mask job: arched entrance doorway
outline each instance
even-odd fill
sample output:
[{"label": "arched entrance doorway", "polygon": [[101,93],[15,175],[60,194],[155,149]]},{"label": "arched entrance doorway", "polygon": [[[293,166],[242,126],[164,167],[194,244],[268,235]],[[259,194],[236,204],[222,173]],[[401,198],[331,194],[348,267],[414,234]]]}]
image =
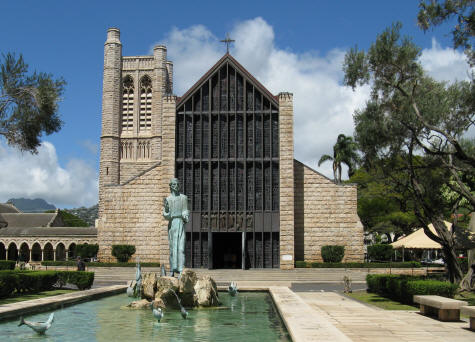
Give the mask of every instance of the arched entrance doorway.
[{"label": "arched entrance doorway", "polygon": [[62,261],[66,260],[66,251],[65,247],[63,243],[59,243],[56,247],[56,261]]},{"label": "arched entrance doorway", "polygon": [[29,262],[30,260],[30,252],[28,244],[25,242],[23,242],[20,247],[19,258],[20,261],[25,262]]},{"label": "arched entrance doorway", "polygon": [[1,241],[0,243],[0,260],[6,260],[6,250],[5,246]]},{"label": "arched entrance doorway", "polygon": [[54,253],[52,244],[48,242],[44,247],[44,253],[43,251],[45,261],[50,260],[54,260]]},{"label": "arched entrance doorway", "polygon": [[8,260],[12,260],[17,261],[18,259],[18,250],[16,244],[13,242],[12,241],[8,247]]},{"label": "arched entrance doorway", "polygon": [[74,260],[76,257],[76,245],[75,243],[71,243],[69,246],[68,251],[68,260]]},{"label": "arched entrance doorway", "polygon": [[39,243],[37,242],[33,244],[32,249],[32,261],[41,261],[41,256],[42,258],[41,251],[41,247]]}]

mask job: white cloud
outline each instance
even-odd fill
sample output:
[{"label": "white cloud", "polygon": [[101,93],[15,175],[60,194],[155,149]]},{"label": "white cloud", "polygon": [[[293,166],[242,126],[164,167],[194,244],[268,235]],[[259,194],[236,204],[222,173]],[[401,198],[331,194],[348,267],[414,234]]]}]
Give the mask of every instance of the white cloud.
[{"label": "white cloud", "polygon": [[421,54],[420,61],[424,68],[430,76],[439,81],[456,81],[469,80],[470,70],[465,54],[450,47],[442,48],[435,38],[432,38],[432,45],[430,49],[423,49]]},{"label": "white cloud", "polygon": [[75,159],[70,160],[65,169],[59,165],[55,147],[50,142],[43,142],[36,155],[20,152],[4,144],[0,144],[0,201],[4,202],[10,198],[24,197],[29,198],[42,198],[58,207],[90,206],[97,203],[98,189],[98,176],[93,167],[81,160]]},{"label": "white cloud", "polygon": [[[274,30],[263,18],[258,18],[237,23],[231,32],[231,38],[236,41],[231,48],[231,54],[253,75],[274,94],[287,91],[294,93],[294,124],[295,158],[314,168],[332,178],[331,163],[327,163],[318,168],[316,163],[322,154],[331,154],[337,136],[341,133],[353,135],[353,121],[352,116],[355,109],[364,105],[370,90],[364,86],[355,92],[340,83],[343,77],[342,66],[345,50],[335,49],[324,55],[314,52],[299,54],[276,47],[274,43]],[[181,30],[174,28],[165,39],[168,51],[168,58],[174,62],[174,73],[175,93],[181,95],[193,85],[225,52],[225,47],[206,27],[199,25]]]}]

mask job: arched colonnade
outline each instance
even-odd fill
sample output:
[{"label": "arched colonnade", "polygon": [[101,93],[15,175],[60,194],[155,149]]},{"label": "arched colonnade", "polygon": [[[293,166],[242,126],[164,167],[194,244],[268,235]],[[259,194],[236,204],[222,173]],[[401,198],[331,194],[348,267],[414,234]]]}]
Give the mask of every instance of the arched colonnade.
[{"label": "arched colonnade", "polygon": [[97,240],[92,241],[92,239],[84,240],[58,240],[54,241],[48,240],[42,240],[44,241],[29,239],[31,240],[9,239],[10,240],[0,239],[0,260],[9,260],[29,262],[31,261],[35,262],[48,261],[64,261],[74,259],[76,256],[76,246],[79,244],[86,244],[97,243]]}]

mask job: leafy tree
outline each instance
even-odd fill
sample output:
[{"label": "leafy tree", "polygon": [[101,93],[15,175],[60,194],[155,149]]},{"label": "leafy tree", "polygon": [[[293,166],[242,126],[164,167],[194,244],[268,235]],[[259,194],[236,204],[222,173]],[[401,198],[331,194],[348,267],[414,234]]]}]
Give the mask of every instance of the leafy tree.
[{"label": "leafy tree", "polygon": [[343,163],[348,166],[348,174],[350,178],[353,174],[359,161],[359,157],[357,151],[357,144],[354,142],[352,137],[346,136],[344,134],[340,134],[337,138],[337,141],[333,147],[333,156],[328,155],[326,154],[321,156],[320,160],[318,162],[318,166],[327,161],[333,161],[333,167],[334,179],[337,183],[341,183],[341,171],[342,169],[341,164]]},{"label": "leafy tree", "polygon": [[418,14],[418,25],[426,32],[430,27],[439,25],[455,17],[457,22],[452,31],[452,36],[453,44],[455,49],[462,47],[467,55],[472,66],[475,65],[475,54],[473,50],[473,44],[475,33],[475,19],[474,0],[446,0],[442,2],[434,0],[424,0],[419,3],[420,10]]},{"label": "leafy tree", "polygon": [[[474,125],[475,91],[473,84],[469,82],[456,82],[449,85],[443,82],[437,82],[426,75],[418,61],[420,50],[409,38],[400,36],[401,24],[397,23],[380,34],[367,52],[359,51],[356,47],[347,52],[344,64],[345,84],[354,88],[363,84],[370,83],[372,87],[371,97],[364,108],[355,113],[356,139],[366,161],[378,165],[385,174],[396,182],[410,194],[414,202],[414,213],[428,237],[442,245],[448,267],[450,280],[457,283],[462,277],[462,271],[456,261],[454,233],[446,229],[444,222],[444,210],[446,202],[443,196],[443,186],[447,186],[467,201],[471,209],[475,208],[475,198],[467,184],[461,179],[460,174],[473,178],[475,170],[475,156],[470,149],[465,148],[461,138],[466,131]],[[432,233],[427,226],[432,222],[438,235]],[[395,173],[403,176],[396,177]]]},{"label": "leafy tree", "polygon": [[[380,235],[386,235],[389,242],[393,242],[392,235],[394,233],[394,241],[403,234],[407,235],[413,232],[414,228],[418,226],[417,220],[414,214],[414,205],[409,193],[402,187],[400,187],[400,181],[394,181],[392,178],[385,176],[381,169],[375,167],[368,170],[360,169],[350,178],[349,182],[358,184],[358,192],[357,211],[366,232],[373,233]],[[403,177],[403,174],[394,173],[394,177]]]},{"label": "leafy tree", "polygon": [[4,137],[9,145],[14,146],[23,151],[36,152],[41,143],[40,138],[44,132],[47,135],[59,131],[62,125],[58,112],[58,104],[66,82],[61,78],[54,80],[50,74],[35,72],[28,76],[28,66],[21,55],[17,58],[8,52],[0,63],[0,136]]}]

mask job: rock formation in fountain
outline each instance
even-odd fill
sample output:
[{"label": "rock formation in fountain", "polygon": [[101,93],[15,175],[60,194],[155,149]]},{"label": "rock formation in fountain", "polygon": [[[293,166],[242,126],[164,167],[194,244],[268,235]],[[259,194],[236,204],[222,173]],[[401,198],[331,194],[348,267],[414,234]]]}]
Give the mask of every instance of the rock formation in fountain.
[{"label": "rock formation in fountain", "polygon": [[154,273],[143,273],[141,287],[142,300],[130,303],[128,308],[150,308],[145,306],[145,302],[149,304],[153,301],[153,308],[172,309],[180,310],[180,306],[176,297],[175,292],[183,306],[189,308],[219,306],[219,300],[216,284],[212,278],[208,276],[199,276],[193,271],[189,269],[184,269],[179,279],[172,277],[164,276]]}]

